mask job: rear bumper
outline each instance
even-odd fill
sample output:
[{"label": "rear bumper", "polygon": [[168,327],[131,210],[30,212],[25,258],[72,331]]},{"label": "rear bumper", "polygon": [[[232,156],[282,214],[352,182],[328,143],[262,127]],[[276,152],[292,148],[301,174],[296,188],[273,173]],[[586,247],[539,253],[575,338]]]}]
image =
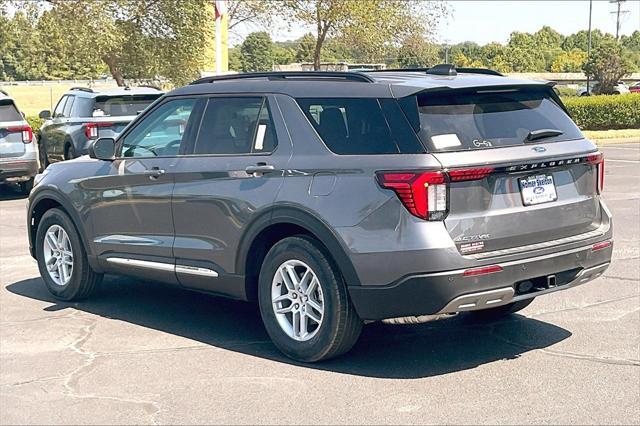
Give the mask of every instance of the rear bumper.
[{"label": "rear bumper", "polygon": [[[592,243],[590,245],[545,255],[507,262],[498,262],[492,263],[501,267],[502,271],[483,275],[465,276],[464,269],[434,273],[410,275],[388,286],[354,286],[349,288],[351,298],[360,317],[365,320],[376,320],[408,316],[428,315],[485,309],[581,285],[600,276],[608,268],[612,255],[613,245],[594,251]],[[525,292],[519,284],[525,282],[533,283],[533,288]]]},{"label": "rear bumper", "polygon": [[38,170],[37,159],[19,159],[21,160],[0,161],[0,182],[7,181],[14,181],[29,180],[37,174]]}]

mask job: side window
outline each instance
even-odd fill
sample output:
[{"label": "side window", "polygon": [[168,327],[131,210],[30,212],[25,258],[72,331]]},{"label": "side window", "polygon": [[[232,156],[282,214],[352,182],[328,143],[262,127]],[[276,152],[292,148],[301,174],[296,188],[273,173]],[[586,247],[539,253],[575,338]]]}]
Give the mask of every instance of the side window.
[{"label": "side window", "polygon": [[123,140],[122,145],[121,156],[128,157],[177,156],[183,139],[189,125],[189,121],[197,100],[192,99],[179,99],[168,101],[157,108],[144,118]]},{"label": "side window", "polygon": [[72,111],[74,117],[91,117],[93,112],[93,108],[94,102],[93,98],[83,97],[77,97],[74,103],[74,107]]},{"label": "side window", "polygon": [[378,100],[373,98],[327,98],[309,99],[297,99],[298,103],[309,120],[329,149],[336,154],[388,154],[399,153],[399,149],[389,127]]},{"label": "side window", "polygon": [[210,98],[203,116],[201,125],[194,148],[194,154],[235,154],[268,153],[273,151],[277,144],[274,127],[270,114],[267,99],[259,97],[240,97],[236,98]]},{"label": "side window", "polygon": [[65,107],[66,102],[69,97],[68,95],[64,95],[59,101],[54,110],[53,114],[53,118],[60,117],[64,116],[63,111]]},{"label": "side window", "polygon": [[68,96],[63,112],[64,117],[71,117],[71,113],[74,102],[76,98],[75,96]]}]

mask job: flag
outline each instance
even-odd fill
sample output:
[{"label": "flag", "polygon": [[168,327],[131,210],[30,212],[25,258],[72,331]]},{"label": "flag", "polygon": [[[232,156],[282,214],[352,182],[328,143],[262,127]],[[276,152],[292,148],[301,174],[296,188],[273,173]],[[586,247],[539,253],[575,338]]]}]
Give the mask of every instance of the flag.
[{"label": "flag", "polygon": [[215,0],[214,4],[215,12],[215,18],[216,20],[225,16],[226,16],[227,10],[227,1],[225,0]]}]

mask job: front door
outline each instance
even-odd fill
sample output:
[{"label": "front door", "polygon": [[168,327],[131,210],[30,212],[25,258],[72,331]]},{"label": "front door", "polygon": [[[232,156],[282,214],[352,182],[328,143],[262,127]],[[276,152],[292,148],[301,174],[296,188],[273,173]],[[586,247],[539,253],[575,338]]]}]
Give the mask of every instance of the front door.
[{"label": "front door", "polygon": [[238,247],[242,236],[248,225],[269,206],[273,203],[283,182],[283,175],[291,153],[291,144],[278,109],[270,97],[253,95],[233,97],[225,96],[207,98],[198,134],[189,148],[186,156],[180,158],[175,168],[175,185],[172,204],[176,237],[174,245],[178,279],[182,285],[240,298],[244,297],[243,271],[237,271],[235,265]]},{"label": "front door", "polygon": [[178,162],[181,147],[188,137],[192,124],[191,119],[197,100],[189,97],[167,101],[148,113],[118,141],[119,153],[117,160],[105,164],[104,174],[99,177],[90,178],[85,186],[91,186],[96,199],[89,209],[89,217],[93,231],[92,240],[94,251],[102,262],[109,270],[173,282],[175,278],[173,252],[174,231],[171,203],[175,169]]}]

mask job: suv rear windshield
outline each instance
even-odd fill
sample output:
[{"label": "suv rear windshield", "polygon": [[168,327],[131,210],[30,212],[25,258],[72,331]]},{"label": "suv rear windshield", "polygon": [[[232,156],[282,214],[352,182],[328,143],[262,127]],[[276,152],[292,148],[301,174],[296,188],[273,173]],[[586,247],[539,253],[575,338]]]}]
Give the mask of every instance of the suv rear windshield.
[{"label": "suv rear windshield", "polygon": [[0,100],[0,122],[7,121],[22,121],[23,119],[22,115],[19,113],[12,100]]},{"label": "suv rear windshield", "polygon": [[[549,89],[529,89],[522,89],[461,91],[438,93],[423,93],[399,100],[409,119],[416,125],[420,138],[431,151],[455,151],[481,149],[506,146],[521,145],[527,142],[536,143],[579,139],[583,137],[580,131],[570,118],[553,99]],[[414,116],[417,105],[418,117]]]},{"label": "suv rear windshield", "polygon": [[105,116],[133,116],[137,115],[145,109],[150,104],[161,96],[161,94],[148,94],[144,95],[131,95],[109,96],[97,96],[94,110],[91,115],[95,116],[100,114],[99,111],[103,112]]}]

